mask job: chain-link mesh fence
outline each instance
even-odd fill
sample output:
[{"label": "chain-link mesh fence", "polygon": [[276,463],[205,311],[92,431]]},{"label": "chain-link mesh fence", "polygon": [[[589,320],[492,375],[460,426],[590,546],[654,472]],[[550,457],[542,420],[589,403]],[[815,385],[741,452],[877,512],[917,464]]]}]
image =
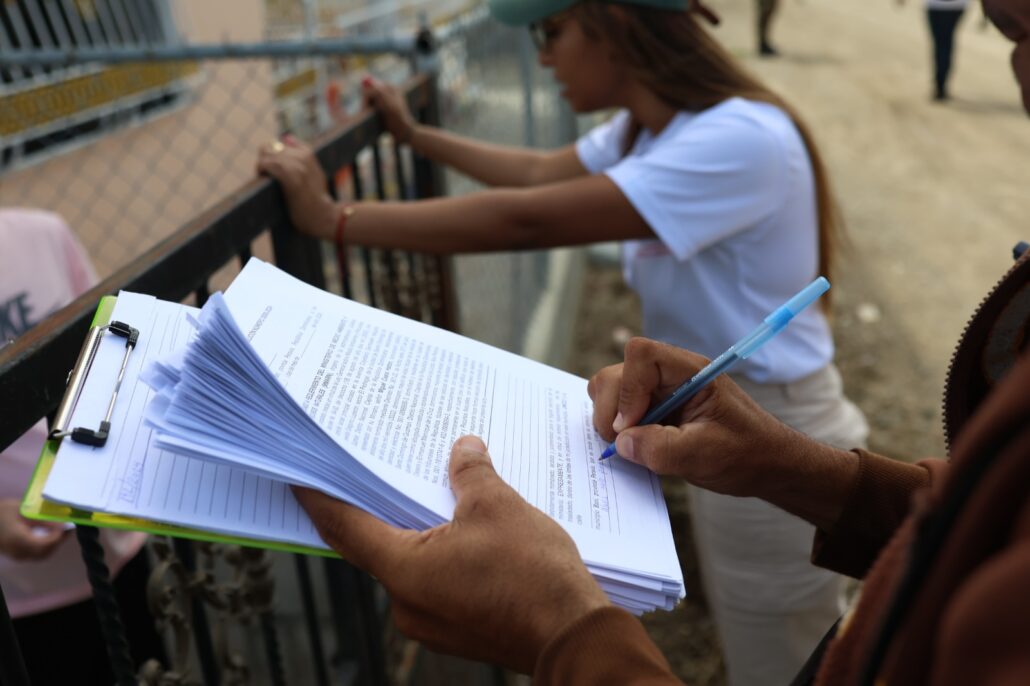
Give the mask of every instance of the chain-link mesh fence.
[{"label": "chain-link mesh fence", "polygon": [[[36,207],[59,213],[79,236],[102,277],[116,271],[253,178],[258,147],[288,130],[303,139],[316,135],[359,108],[360,79],[367,73],[394,82],[407,78],[417,66],[408,54],[356,56],[345,49],[347,40],[413,36],[420,25],[428,25],[439,39],[428,67],[437,69],[443,127],[499,143],[554,146],[570,141],[576,130],[549,78],[537,66],[525,32],[508,29],[488,19],[480,3],[467,0],[223,0],[20,0],[0,4],[0,207]],[[547,288],[554,288],[552,252],[463,257],[456,260],[456,288],[463,332],[520,353]],[[3,62],[4,53],[69,49],[169,48],[185,45],[280,43],[321,38],[341,38],[341,53],[319,57],[123,61]],[[280,630],[292,683],[314,682],[302,614],[300,594],[287,556],[273,555]],[[360,158],[356,173],[368,197],[411,197],[394,183],[377,184],[369,151]],[[379,151],[385,179],[395,179],[390,166],[411,167],[411,158],[384,141]],[[264,664],[259,634],[245,633],[250,665]],[[476,184],[452,174],[447,180],[452,193],[472,192]],[[354,190],[354,170],[346,170],[336,180],[342,189]],[[317,584],[319,608],[327,607],[328,578]],[[361,284],[359,251],[354,251],[354,283]],[[269,245],[256,245],[254,254],[270,258]],[[213,279],[212,287],[224,287],[232,274]],[[253,683],[266,683],[265,675],[253,674]],[[410,167],[400,178],[413,179]]]},{"label": "chain-link mesh fence", "polygon": [[[576,130],[572,119],[560,108],[556,90],[537,65],[525,34],[490,21],[480,3],[467,0],[267,0],[234,0],[204,4],[187,0],[161,2],[28,0],[0,5],[0,49],[173,47],[178,44],[275,42],[340,38],[341,54],[308,58],[190,59],[121,63],[19,64],[0,67],[0,206],[38,207],[60,213],[80,238],[102,276],[113,272],[253,177],[257,147],[287,130],[305,139],[322,131],[360,107],[360,79],[367,73],[394,82],[407,78],[416,67],[409,55],[352,55],[347,49],[347,40],[413,36],[421,23],[440,37],[428,67],[437,69],[442,96],[441,123],[448,129],[497,142],[553,146],[570,141]],[[545,252],[464,257],[456,261],[456,285],[463,332],[512,350],[522,351],[525,332],[548,281],[550,258]],[[454,174],[449,179],[451,193],[470,192],[476,185]],[[405,157],[386,154],[384,164],[404,163]],[[402,189],[385,188],[387,197],[403,197]],[[362,159],[361,176],[372,166]],[[374,188],[374,179],[366,178],[365,188]]]}]

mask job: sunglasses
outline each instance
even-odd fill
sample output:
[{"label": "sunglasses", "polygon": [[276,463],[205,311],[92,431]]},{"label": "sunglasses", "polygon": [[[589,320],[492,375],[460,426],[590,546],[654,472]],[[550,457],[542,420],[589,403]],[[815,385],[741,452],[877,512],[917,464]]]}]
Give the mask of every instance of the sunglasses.
[{"label": "sunglasses", "polygon": [[543,51],[549,49],[553,41],[557,36],[561,26],[564,23],[570,18],[570,12],[567,10],[548,17],[542,21],[529,23],[528,29],[533,43],[538,51]]}]

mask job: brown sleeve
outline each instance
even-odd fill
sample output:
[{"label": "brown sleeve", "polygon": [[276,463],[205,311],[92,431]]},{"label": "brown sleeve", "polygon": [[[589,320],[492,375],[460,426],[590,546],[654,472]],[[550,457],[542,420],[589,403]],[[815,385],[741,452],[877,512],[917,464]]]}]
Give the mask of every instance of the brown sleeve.
[{"label": "brown sleeve", "polygon": [[839,518],[831,530],[817,530],[812,551],[812,563],[857,578],[862,578],[883,547],[908,514],[913,493],[929,484],[931,474],[946,466],[942,461],[925,461],[915,465],[901,462],[856,448],[861,464],[853,486]]},{"label": "brown sleeve", "polygon": [[596,610],[571,624],[546,646],[537,662],[533,682],[537,686],[561,686],[617,684],[662,686],[683,683],[671,673],[668,663],[648,636],[640,622],[626,611],[612,607]]}]

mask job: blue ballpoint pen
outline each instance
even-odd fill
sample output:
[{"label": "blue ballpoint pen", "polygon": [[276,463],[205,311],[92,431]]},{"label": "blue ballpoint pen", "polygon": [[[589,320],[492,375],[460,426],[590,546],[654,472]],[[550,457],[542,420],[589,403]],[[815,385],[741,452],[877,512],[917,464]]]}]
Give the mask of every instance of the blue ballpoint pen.
[{"label": "blue ballpoint pen", "polygon": [[[637,425],[657,424],[673,411],[679,408],[711,382],[720,374],[727,371],[741,360],[746,359],[780,331],[798,314],[830,288],[830,284],[825,278],[820,276],[784,304],[771,313],[756,329],[737,342],[698,372],[690,379],[678,388],[664,401],[650,410]],[[616,445],[613,441],[599,458],[603,460],[617,453]]]}]

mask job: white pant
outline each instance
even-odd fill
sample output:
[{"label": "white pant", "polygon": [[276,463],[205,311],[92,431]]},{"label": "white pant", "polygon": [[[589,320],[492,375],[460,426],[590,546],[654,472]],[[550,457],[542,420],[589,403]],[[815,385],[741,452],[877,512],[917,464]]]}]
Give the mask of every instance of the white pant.
[{"label": "white pant", "polygon": [[[809,563],[814,528],[798,518],[755,498],[736,498],[689,487],[691,517],[706,595],[721,639],[730,686],[787,686],[830,626],[843,613],[843,578]],[[864,447],[869,428],[860,410],[843,396],[840,374],[832,364],[817,373],[788,384],[757,384],[741,378],[734,378],[764,409],[794,428],[822,442],[845,448]]]}]

